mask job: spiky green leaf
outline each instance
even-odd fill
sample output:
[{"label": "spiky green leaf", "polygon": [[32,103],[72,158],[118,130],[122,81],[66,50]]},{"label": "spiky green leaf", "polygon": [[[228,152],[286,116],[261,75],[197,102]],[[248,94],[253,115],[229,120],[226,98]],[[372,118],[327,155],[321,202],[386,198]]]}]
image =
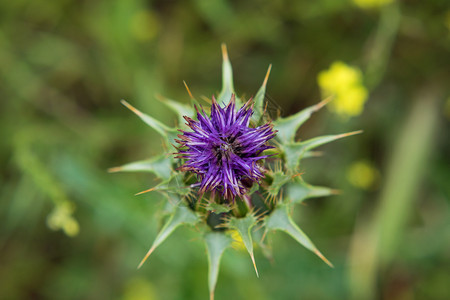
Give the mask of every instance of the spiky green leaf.
[{"label": "spiky green leaf", "polygon": [[178,130],[174,128],[169,127],[152,117],[142,112],[135,108],[126,101],[121,99],[121,103],[133,112],[139,117],[148,125],[152,128],[165,139],[166,143],[171,144],[172,144],[178,133]]},{"label": "spiky green leaf", "polygon": [[147,160],[144,160],[130,163],[117,167],[111,168],[107,171],[112,172],[149,172],[155,174],[158,178],[165,179],[169,179],[172,171],[172,167],[173,157],[165,155],[160,155]]},{"label": "spiky green leaf", "polygon": [[235,94],[233,82],[233,75],[232,66],[230,62],[225,44],[222,44],[222,53],[223,57],[222,70],[222,89],[219,95],[217,100],[219,104],[226,104],[230,101],[232,93],[233,94]]},{"label": "spiky green leaf", "polygon": [[331,100],[328,98],[319,103],[303,110],[295,114],[285,118],[278,118],[274,123],[274,129],[278,130],[276,138],[282,143],[293,143],[297,131],[304,122],[309,119],[313,112],[317,111]]},{"label": "spiky green leaf", "polygon": [[289,206],[285,204],[280,204],[266,219],[266,230],[275,230],[282,231],[288,234],[307,249],[313,252],[318,256],[326,263],[331,266],[333,265],[325,258],[308,237],[294,222],[289,214]]},{"label": "spiky green leaf", "polygon": [[184,175],[183,173],[179,172],[174,172],[176,173],[172,173],[170,177],[157,185],[154,187],[143,191],[136,194],[137,195],[143,194],[148,192],[157,191],[175,193],[182,196],[187,195],[190,191],[189,186],[186,186],[183,181]]},{"label": "spiky green leaf", "polygon": [[243,242],[250,256],[257,276],[259,277],[258,271],[256,265],[253,250],[252,232],[252,228],[256,225],[257,219],[253,214],[247,214],[247,216],[243,218],[234,218],[234,217],[230,219],[228,224],[229,228],[237,230],[242,239]]},{"label": "spiky green leaf", "polygon": [[361,133],[363,131],[356,131],[343,134],[322,136],[310,139],[302,142],[288,143],[282,144],[280,148],[285,157],[285,164],[288,170],[295,172],[297,171],[299,165],[300,159],[304,157],[308,153],[312,150],[320,146],[325,144],[342,138]]},{"label": "spiky green leaf", "polygon": [[157,99],[160,101],[176,114],[177,114],[179,125],[182,126],[186,123],[184,117],[185,116],[192,118],[194,118],[195,114],[195,110],[189,105],[184,104],[179,102],[162,96],[158,96]]},{"label": "spiky green leaf", "polygon": [[270,74],[272,64],[271,66],[270,64],[262,85],[258,91],[254,98],[254,112],[251,118],[257,122],[259,121],[263,113],[264,109],[264,102],[266,90],[267,81]]},{"label": "spiky green leaf", "polygon": [[357,134],[362,133],[361,129],[360,131],[356,131],[342,134],[322,136],[310,139],[300,143],[302,148],[301,151],[303,156],[306,152],[316,148],[327,143],[346,137]]},{"label": "spiky green leaf", "polygon": [[306,199],[310,198],[327,196],[338,193],[337,191],[326,187],[316,186],[311,185],[307,183],[302,179],[296,179],[287,185],[287,197],[294,203],[300,203]]},{"label": "spiky green leaf", "polygon": [[225,204],[220,204],[210,201],[211,202],[207,202],[205,206],[206,210],[216,213],[216,214],[225,213],[229,212],[232,208],[231,206],[223,205]]},{"label": "spiky green leaf", "polygon": [[208,261],[209,270],[208,271],[208,282],[210,294],[210,300],[214,299],[214,293],[220,267],[220,261],[224,251],[231,245],[232,238],[223,232],[212,232],[212,231],[205,234],[204,238],[206,246]]},{"label": "spiky green leaf", "polygon": [[284,185],[290,181],[291,177],[282,172],[274,172],[272,175],[272,180],[273,178],[271,185],[267,188],[268,193],[272,196],[276,196],[279,194],[280,190]]},{"label": "spiky green leaf", "polygon": [[192,225],[196,224],[200,220],[196,213],[191,210],[187,207],[181,204],[176,206],[173,212],[161,230],[156,237],[152,245],[147,253],[144,258],[138,266],[139,269],[142,265],[158,246],[168,238],[172,234],[174,230],[180,226],[185,224]]}]

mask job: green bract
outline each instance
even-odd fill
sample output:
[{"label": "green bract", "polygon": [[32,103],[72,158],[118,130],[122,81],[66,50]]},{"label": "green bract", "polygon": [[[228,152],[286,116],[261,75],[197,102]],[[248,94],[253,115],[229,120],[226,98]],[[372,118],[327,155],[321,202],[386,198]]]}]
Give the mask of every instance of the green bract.
[{"label": "green bract", "polygon": [[[170,215],[163,227],[156,237],[150,249],[139,266],[140,267],[154,250],[177,228],[182,225],[195,225],[201,229],[208,256],[210,298],[214,299],[214,292],[218,276],[221,256],[233,241],[230,232],[237,232],[250,256],[257,275],[256,265],[253,252],[255,245],[268,250],[266,235],[272,231],[284,231],[331,266],[333,265],[325,258],[308,237],[294,222],[291,216],[294,205],[308,198],[326,196],[336,193],[332,189],[310,185],[303,180],[299,171],[300,160],[314,155],[314,149],[324,144],[360,132],[323,136],[304,141],[295,141],[296,132],[305,121],[316,111],[323,107],[330,100],[325,100],[286,118],[279,118],[273,121],[274,127],[277,132],[273,145],[277,148],[266,151],[275,154],[262,162],[267,171],[259,184],[254,183],[242,198],[237,198],[234,202],[224,201],[209,193],[199,196],[197,192],[190,188],[194,176],[176,169],[181,165],[181,158],[176,158],[172,155],[163,154],[144,161],[139,161],[111,169],[112,172],[125,171],[144,171],[152,173],[162,181],[158,185],[143,192],[162,191],[165,196],[170,198],[168,202]],[[178,131],[137,110],[125,101],[121,102],[135,113],[146,123],[162,136],[167,145],[172,145]],[[223,46],[223,82],[222,89],[217,98],[219,104],[226,105],[234,93],[232,69],[225,46]],[[270,71],[270,65],[265,79],[253,100],[254,105],[251,126],[255,127],[270,121],[268,116],[264,113],[266,84]],[[195,108],[169,99],[162,99],[163,103],[178,115],[178,119],[184,123],[184,116],[195,118]],[[242,105],[242,100],[236,97],[236,107]],[[197,102],[192,99],[193,105]]]}]

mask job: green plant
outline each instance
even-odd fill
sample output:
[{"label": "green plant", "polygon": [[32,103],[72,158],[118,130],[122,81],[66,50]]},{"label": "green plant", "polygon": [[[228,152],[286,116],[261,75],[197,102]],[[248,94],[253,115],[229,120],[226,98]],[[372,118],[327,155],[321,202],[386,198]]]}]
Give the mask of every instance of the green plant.
[{"label": "green plant", "polygon": [[[195,226],[199,228],[206,246],[209,265],[209,282],[210,298],[213,299],[222,254],[233,243],[232,233],[237,233],[248,252],[258,276],[253,250],[256,243],[266,254],[270,252],[270,246],[265,238],[267,233],[274,231],[283,231],[314,253],[330,266],[333,266],[316,247],[306,234],[295,224],[291,216],[294,206],[309,198],[326,196],[336,193],[333,189],[307,184],[300,175],[300,160],[317,155],[313,150],[322,145],[361,132],[357,131],[343,134],[322,136],[303,141],[295,141],[295,135],[301,125],[309,119],[312,114],[328,103],[329,98],[286,118],[278,118],[272,121],[265,111],[265,93],[270,67],[262,85],[254,97],[245,103],[234,92],[232,69],[225,46],[223,46],[223,82],[222,89],[216,100],[212,99],[212,109],[210,118],[188,90],[195,108],[169,99],[164,99],[163,103],[177,114],[181,124],[186,120],[188,124],[180,130],[166,126],[152,117],[141,112],[123,100],[122,103],[162,136],[167,145],[173,145],[175,140],[181,145],[175,154],[163,154],[148,160],[135,162],[111,169],[111,171],[150,171],[162,181],[157,186],[140,193],[158,191],[165,195],[168,201],[165,210],[168,216],[166,223],[156,237],[150,249],[140,264],[139,268],[159,245],[178,227],[184,225]],[[223,146],[211,146],[208,140],[210,131],[204,129],[221,118],[217,112],[222,111],[224,116],[236,113],[241,117],[229,118],[240,123],[236,130],[249,131],[257,136],[253,140],[256,150],[248,143],[240,142],[236,145],[232,142],[223,142],[230,137],[218,135],[219,143],[223,143],[224,150],[216,150]],[[226,155],[234,155],[237,159],[252,160],[252,164],[244,165],[242,173],[237,172],[239,167],[217,167]],[[207,143],[202,148],[195,153],[194,149],[198,143]],[[206,153],[203,161],[197,157],[194,161],[191,156]],[[217,169],[213,176],[207,172]],[[225,176],[228,171],[234,173],[228,177]],[[237,113],[235,107],[242,107]],[[248,151],[240,149],[248,146]],[[234,177],[230,180],[220,179]]]}]

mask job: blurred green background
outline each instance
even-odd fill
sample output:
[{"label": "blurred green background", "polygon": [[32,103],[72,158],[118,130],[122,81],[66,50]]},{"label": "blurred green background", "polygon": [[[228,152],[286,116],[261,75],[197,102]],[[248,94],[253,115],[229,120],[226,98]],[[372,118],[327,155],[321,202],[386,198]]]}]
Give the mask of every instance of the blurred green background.
[{"label": "blurred green background", "polygon": [[324,109],[313,116],[297,135],[302,138],[362,129],[365,133],[322,147],[323,157],[308,159],[302,166],[303,175],[311,184],[331,186],[342,191],[338,196],[310,200],[295,210],[293,217],[335,266],[333,270],[286,235],[272,234],[274,257],[270,262],[257,250],[256,258],[261,278],[257,278],[245,251],[233,250],[225,252],[215,299],[450,299],[450,150],[449,129],[450,107],[450,7],[447,0],[393,2],[388,0],[248,1],[142,1],[17,0],[0,2],[0,179],[0,299],[207,299],[207,264],[204,247],[195,230],[186,228],[177,230],[152,256],[141,270],[135,269],[161,226],[157,211],[163,206],[162,197],[156,193],[132,196],[156,184],[154,177],[148,174],[108,174],[108,168],[173,150],[162,148],[160,137],[119,103],[122,98],[167,124],[175,125],[175,116],[156,99],[159,94],[188,103],[189,97],[181,81],[186,80],[194,96],[209,96],[221,89],[221,42],[226,43],[234,70],[236,91],[248,98],[258,90],[269,64],[273,65],[268,85],[269,104],[286,116],[323,99],[317,76],[338,60],[360,71],[361,81],[368,94],[363,111],[351,117],[343,117],[332,110]]}]

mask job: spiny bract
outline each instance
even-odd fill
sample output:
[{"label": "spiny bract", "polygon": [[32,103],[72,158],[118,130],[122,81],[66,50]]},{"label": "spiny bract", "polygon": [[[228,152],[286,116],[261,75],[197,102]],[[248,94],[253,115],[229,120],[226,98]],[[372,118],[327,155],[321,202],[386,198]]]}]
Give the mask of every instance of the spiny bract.
[{"label": "spiny bract", "polygon": [[332,266],[311,241],[294,222],[291,217],[294,205],[308,198],[326,196],[336,193],[332,189],[307,184],[299,174],[299,164],[302,159],[318,155],[313,150],[324,144],[359,132],[322,136],[303,141],[295,141],[295,135],[300,126],[316,111],[326,104],[326,100],[286,118],[278,118],[272,122],[269,116],[264,112],[266,83],[270,72],[270,66],[263,83],[253,99],[243,104],[234,91],[232,69],[225,46],[223,44],[223,86],[217,100],[213,97],[210,118],[202,107],[198,112],[198,103],[188,90],[195,108],[169,99],[160,100],[177,114],[181,123],[187,122],[186,130],[181,130],[167,126],[152,117],[141,112],[125,101],[121,102],[130,109],[164,138],[166,144],[179,143],[178,152],[174,155],[164,154],[144,161],[140,161],[110,169],[111,172],[124,171],[142,171],[151,172],[162,181],[159,185],[143,192],[160,191],[168,198],[170,216],[156,237],[149,251],[141,262],[140,267],[153,251],[177,228],[182,225],[194,225],[201,230],[207,251],[209,267],[209,281],[210,299],[214,299],[214,292],[218,276],[221,257],[224,251],[231,246],[233,239],[231,235],[239,234],[241,240],[250,255],[255,270],[258,276],[253,251],[254,239],[266,255],[270,255],[265,235],[271,231],[283,231],[320,257],[323,261]]}]

